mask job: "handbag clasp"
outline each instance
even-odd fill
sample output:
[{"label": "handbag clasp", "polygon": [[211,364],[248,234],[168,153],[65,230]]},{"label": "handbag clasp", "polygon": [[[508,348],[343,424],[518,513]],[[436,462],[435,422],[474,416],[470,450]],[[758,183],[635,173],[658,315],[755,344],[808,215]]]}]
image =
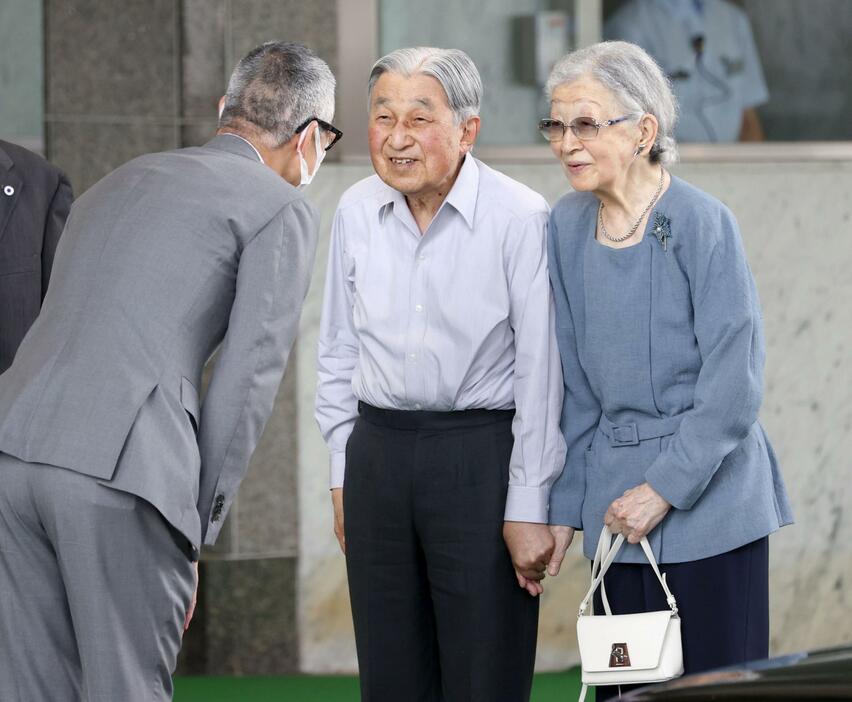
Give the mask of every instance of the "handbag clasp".
[{"label": "handbag clasp", "polygon": [[630,667],[631,665],[627,644],[625,643],[612,643],[609,665],[610,668]]}]

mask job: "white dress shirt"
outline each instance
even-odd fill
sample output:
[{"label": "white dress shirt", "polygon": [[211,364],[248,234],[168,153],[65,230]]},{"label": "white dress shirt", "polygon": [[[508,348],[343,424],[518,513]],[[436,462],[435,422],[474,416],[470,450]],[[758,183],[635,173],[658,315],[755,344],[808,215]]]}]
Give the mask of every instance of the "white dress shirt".
[{"label": "white dress shirt", "polygon": [[506,520],[547,523],[549,488],[564,468],[565,448],[559,425],[562,402],[562,375],[554,328],[554,313],[546,262],[547,203],[540,195],[467,155],[455,183],[426,231],[421,234],[403,195],[372,175],[343,194],[333,223],[319,343],[316,417],[331,454],[331,488],[344,486],[345,448],[357,414],[358,400],[385,409],[448,411],[475,409],[515,409]]}]

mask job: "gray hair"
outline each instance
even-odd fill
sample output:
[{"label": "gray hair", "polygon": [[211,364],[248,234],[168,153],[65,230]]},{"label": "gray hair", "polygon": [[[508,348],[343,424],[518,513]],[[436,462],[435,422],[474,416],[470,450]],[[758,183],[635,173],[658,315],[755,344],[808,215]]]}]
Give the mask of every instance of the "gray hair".
[{"label": "gray hair", "polygon": [[673,135],[678,113],[678,107],[669,79],[651,56],[636,44],[620,41],[605,41],[570,53],[557,62],[548,79],[545,89],[549,101],[558,86],[588,77],[610,90],[626,111],[652,114],[658,121],[658,134],[650,152],[650,161],[668,164],[677,161],[677,145]]},{"label": "gray hair", "polygon": [[232,73],[227,89],[224,108],[219,120],[219,128],[231,128],[253,132],[273,148],[281,146],[291,138],[299,126],[312,116],[331,123],[334,113],[335,79],[327,64],[304,45],[289,42],[269,41],[255,48],[242,59]]},{"label": "gray hair", "polygon": [[373,87],[381,75],[387,72],[398,73],[406,77],[421,74],[435,78],[443,88],[457,124],[479,114],[483,93],[483,86],[478,70],[469,56],[463,51],[456,49],[445,49],[429,47],[400,48],[379,59],[373,66],[369,77],[368,96],[372,95]]}]

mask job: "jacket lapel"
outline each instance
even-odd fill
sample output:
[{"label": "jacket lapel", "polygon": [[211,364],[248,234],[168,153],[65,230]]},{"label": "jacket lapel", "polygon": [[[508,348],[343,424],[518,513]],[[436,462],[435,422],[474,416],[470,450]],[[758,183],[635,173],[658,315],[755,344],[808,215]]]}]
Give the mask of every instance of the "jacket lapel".
[{"label": "jacket lapel", "polygon": [[19,199],[23,182],[14,171],[14,163],[4,149],[0,148],[0,243],[3,240],[10,217]]}]

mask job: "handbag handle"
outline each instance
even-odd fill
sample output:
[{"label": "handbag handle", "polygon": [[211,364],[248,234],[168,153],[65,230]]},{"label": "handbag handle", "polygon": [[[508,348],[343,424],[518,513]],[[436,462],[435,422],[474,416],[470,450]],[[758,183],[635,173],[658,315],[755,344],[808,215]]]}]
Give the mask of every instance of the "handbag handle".
[{"label": "handbag handle", "polygon": [[[606,524],[602,530],[598,543],[592,568],[591,585],[579,608],[578,617],[584,615],[596,589],[601,586],[602,598],[607,615],[612,615],[602,583],[604,576],[614,561],[624,542],[624,534],[618,534],[614,542]],[[667,602],[672,611],[673,615],[677,615],[678,611],[676,600],[667,585],[665,574],[661,574],[657,563],[646,537],[642,537],[640,544],[662,587],[665,593]]]}]

